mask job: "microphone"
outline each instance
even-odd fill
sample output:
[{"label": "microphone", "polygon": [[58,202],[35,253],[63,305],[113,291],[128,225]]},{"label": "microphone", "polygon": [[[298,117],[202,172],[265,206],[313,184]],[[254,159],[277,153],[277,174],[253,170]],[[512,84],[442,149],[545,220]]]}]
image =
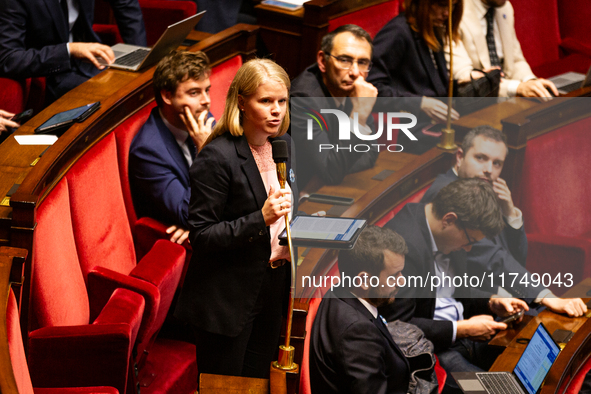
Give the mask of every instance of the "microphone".
[{"label": "microphone", "polygon": [[[290,345],[291,330],[292,326],[296,279],[295,262],[296,257],[294,253],[291,236],[289,219],[288,214],[285,214],[285,225],[291,264],[291,283],[287,319],[285,327],[285,343],[279,347],[279,355],[278,360],[272,363],[273,368],[284,371],[291,371],[299,368],[293,361],[295,348]],[[285,188],[287,176],[286,165],[288,158],[288,149],[287,142],[283,140],[277,140],[272,142],[272,151],[273,159],[277,167],[277,174],[281,189]]]},{"label": "microphone", "polygon": [[281,189],[285,187],[287,176],[286,163],[288,159],[288,151],[287,142],[283,140],[277,140],[272,142],[272,151],[273,159],[277,166],[277,174]]}]

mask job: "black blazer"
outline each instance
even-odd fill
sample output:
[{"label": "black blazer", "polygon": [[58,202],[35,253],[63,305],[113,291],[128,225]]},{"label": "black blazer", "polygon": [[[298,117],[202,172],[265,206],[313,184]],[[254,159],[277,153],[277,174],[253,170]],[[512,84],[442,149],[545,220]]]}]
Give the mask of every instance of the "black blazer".
[{"label": "black blazer", "polygon": [[[431,291],[430,286],[420,288],[405,286],[400,289],[393,304],[380,309],[380,313],[389,321],[400,320],[412,323],[421,328],[427,338],[433,342],[436,352],[446,349],[452,344],[453,334],[453,325],[451,321],[433,321],[436,299],[436,290]],[[409,251],[405,258],[404,277],[420,275],[424,278],[435,275],[435,264],[425,212],[425,204],[409,203],[392,219],[384,226],[398,232],[405,240]],[[488,307],[488,300],[492,294],[476,289],[456,288],[454,295],[464,306],[464,318],[480,314],[490,314]],[[457,275],[463,274],[466,270],[466,255],[465,250],[449,253],[450,263]]]},{"label": "black blazer", "polygon": [[[324,150],[319,152],[319,144],[343,145],[368,144],[375,143],[375,141],[362,141],[351,132],[351,140],[340,142],[338,136],[339,124],[336,116],[329,114],[322,115],[326,121],[326,130],[320,128],[316,122],[313,123],[313,140],[307,140],[307,121],[312,118],[305,113],[310,113],[309,106],[318,112],[322,109],[336,109],[336,104],[322,80],[322,75],[316,63],[308,68],[293,81],[290,93],[291,99],[291,129],[290,133],[297,148],[299,187],[303,189],[314,175],[318,175],[325,184],[339,184],[347,174],[364,170],[373,167],[377,159],[379,153],[375,148],[368,152],[359,152],[344,150]],[[352,103],[347,99],[344,111],[348,114],[352,109]],[[300,106],[293,98],[306,98],[304,107]],[[369,116],[367,123],[371,129],[375,130],[373,117]]]},{"label": "black blazer", "polygon": [[342,288],[326,294],[319,307],[312,329],[310,343],[310,380],[312,392],[326,394],[369,393],[407,393],[409,384],[410,368],[407,360],[393,340],[391,335],[383,324],[375,319],[363,304],[357,298],[347,298]]},{"label": "black blazer", "polygon": [[[501,285],[499,275],[505,273],[505,278],[510,277],[507,273],[518,273],[519,280],[525,275],[529,275],[529,271],[525,268],[528,244],[524,226],[519,229],[515,229],[507,224],[500,234],[491,239],[486,238],[474,244],[467,256],[469,274],[481,275],[483,270],[494,273],[495,282],[492,291],[496,293],[496,287]],[[529,286],[525,286],[517,279],[510,287],[511,281],[504,280],[505,289],[516,297],[525,299],[530,304],[544,288],[542,285],[533,286],[530,281]],[[431,202],[438,192],[448,184],[458,179],[451,168],[444,174],[438,175],[421,200],[422,204]]]},{"label": "black blazer", "polygon": [[[267,197],[263,181],[245,136],[234,137],[228,132],[215,139],[203,148],[190,168],[191,196],[189,207],[190,240],[193,248],[193,254],[175,312],[176,316],[205,331],[228,336],[236,336],[241,332],[258,296],[271,253],[269,228],[265,224],[261,210]],[[292,174],[291,138],[287,134],[278,138],[287,141],[290,159],[287,163],[288,174]],[[294,198],[298,195],[294,177],[287,176]],[[293,212],[297,212],[297,207],[293,205]]]},{"label": "black blazer", "polygon": [[[47,81],[49,89],[62,83],[69,83],[63,79],[72,78],[66,74],[74,69],[66,47],[68,40],[68,25],[61,10],[60,0],[0,0],[0,76],[18,79],[42,76],[53,76]],[[146,46],[146,37],[141,9],[137,0],[108,0],[114,12],[122,37],[126,43]],[[94,0],[79,0],[79,16],[74,29],[75,42],[101,42],[92,29],[94,19]],[[100,71],[89,63],[81,63],[80,68],[93,74],[83,76],[90,77]]]},{"label": "black blazer", "polygon": [[378,33],[373,42],[373,65],[368,77],[368,82],[372,83],[378,90],[379,97],[407,97],[400,109],[405,109],[416,115],[419,115],[421,97],[447,97],[449,76],[443,50],[433,53],[437,67],[435,67],[428,47],[421,35],[411,29],[404,14],[400,14],[385,25]]}]

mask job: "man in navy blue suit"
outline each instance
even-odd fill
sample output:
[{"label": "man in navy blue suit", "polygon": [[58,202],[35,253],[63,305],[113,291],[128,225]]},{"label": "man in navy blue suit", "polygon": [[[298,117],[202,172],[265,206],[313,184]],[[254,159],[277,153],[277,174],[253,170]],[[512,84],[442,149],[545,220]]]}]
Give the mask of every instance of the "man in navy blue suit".
[{"label": "man in navy blue suit", "polygon": [[182,243],[188,238],[188,207],[190,196],[190,184],[189,169],[197,153],[203,146],[211,131],[214,120],[213,116],[209,113],[210,99],[209,93],[211,86],[209,78],[211,71],[208,58],[204,52],[174,52],[160,61],[153,77],[153,85],[157,104],[147,121],[135,137],[131,145],[129,160],[129,171],[130,183],[134,204],[138,217],[151,217],[170,226],[167,230],[173,242]]},{"label": "man in navy blue suit", "polygon": [[[46,77],[46,101],[51,102],[101,71],[104,67],[97,62],[97,57],[101,57],[111,64],[114,59],[114,54],[110,47],[102,44],[92,28],[94,17],[94,0],[0,0],[0,76],[16,79],[23,79],[31,77]],[[130,44],[146,46],[146,35],[142,15],[138,0],[108,0],[113,10],[124,42]]]}]

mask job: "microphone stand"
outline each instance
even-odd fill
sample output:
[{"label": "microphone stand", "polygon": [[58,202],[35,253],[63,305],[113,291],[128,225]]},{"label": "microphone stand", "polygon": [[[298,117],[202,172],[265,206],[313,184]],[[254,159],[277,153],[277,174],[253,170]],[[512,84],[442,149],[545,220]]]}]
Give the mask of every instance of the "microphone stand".
[{"label": "microphone stand", "polygon": [[441,139],[437,146],[442,149],[447,150],[453,150],[457,149],[457,145],[455,143],[455,131],[451,127],[451,115],[453,95],[453,40],[452,21],[453,7],[452,0],[449,0],[448,34],[450,63],[449,76],[448,99],[447,119],[446,126],[442,131]]},{"label": "microphone stand", "polygon": [[[291,236],[289,218],[288,214],[284,214],[286,232],[291,263],[291,276],[290,297],[289,302],[284,345],[279,345],[279,352],[278,361],[273,361],[272,366],[283,371],[292,371],[298,369],[298,364],[294,363],[294,347],[290,345],[290,340],[293,316],[293,310],[295,295],[296,274],[295,263],[296,265]],[[285,162],[280,162],[276,163],[277,169],[277,174],[281,188],[285,188],[287,171]]]}]

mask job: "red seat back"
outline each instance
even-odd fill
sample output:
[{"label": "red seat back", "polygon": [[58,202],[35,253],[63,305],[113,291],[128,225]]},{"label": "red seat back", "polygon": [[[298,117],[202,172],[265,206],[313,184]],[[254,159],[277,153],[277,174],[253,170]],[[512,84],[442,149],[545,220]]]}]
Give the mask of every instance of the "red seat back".
[{"label": "red seat back", "polygon": [[527,233],[553,234],[568,237],[577,237],[591,232],[591,185],[589,181],[591,170],[591,140],[588,135],[591,125],[591,118],[587,118],[563,127],[551,133],[544,134],[527,142],[522,173],[521,187],[515,202],[522,210]]},{"label": "red seat back", "polygon": [[389,221],[408,203],[416,203],[420,201],[425,193],[431,185],[428,185],[413,195],[409,197],[401,203],[399,204],[374,224],[377,226],[382,227]]},{"label": "red seat back", "polygon": [[320,298],[311,298],[307,315],[306,320],[304,345],[303,354],[301,365],[300,384],[299,394],[311,394],[309,370],[309,357],[310,339],[312,327],[319,306],[322,299]]},{"label": "red seat back", "polygon": [[156,101],[152,101],[123,122],[112,132],[115,136],[117,148],[117,159],[122,192],[128,219],[132,232],[134,232],[134,228],[137,218],[133,204],[129,181],[129,174],[128,167],[130,146],[134,138],[148,118],[152,109],[156,106]]},{"label": "red seat back", "polygon": [[0,86],[2,87],[0,90],[0,109],[17,114],[25,110],[25,107],[29,92],[30,84],[30,80],[22,81],[18,81],[7,78],[0,78]]},{"label": "red seat back", "polygon": [[568,37],[577,39],[591,47],[591,43],[589,41],[589,37],[591,37],[591,25],[589,22],[591,19],[591,7],[588,0],[557,0],[561,38],[564,39]]},{"label": "red seat back", "polygon": [[355,24],[361,27],[369,33],[373,38],[377,33],[385,24],[398,15],[400,6],[399,0],[394,0],[379,4],[356,11],[350,13],[330,20],[328,30],[329,32],[335,30],[337,27],[348,24]]},{"label": "red seat back", "polygon": [[33,268],[31,303],[32,315],[30,325],[30,330],[51,326],[72,326],[89,324],[89,301],[83,276],[79,263],[70,214],[68,183],[66,179],[62,179],[54,188],[37,209],[37,226],[34,233],[33,254],[32,260]]},{"label": "red seat back", "polygon": [[174,1],[166,0],[138,0],[141,7],[144,21],[146,27],[147,45],[150,46],[154,45],[169,25],[171,25],[196,14],[197,10],[196,2],[190,1],[184,1],[178,0]]},{"label": "red seat back", "polygon": [[10,359],[19,394],[33,394],[33,389],[30,377],[22,339],[19,321],[19,315],[18,308],[15,297],[11,289],[10,291],[8,301],[6,318],[7,332],[7,338],[9,347]]},{"label": "red seat back", "polygon": [[70,169],[67,174],[73,228],[81,267],[85,277],[95,266],[104,267],[126,275],[136,266],[136,259],[132,234],[127,217],[119,173],[117,150],[115,136],[110,133],[83,155]]},{"label": "red seat back", "polygon": [[211,91],[211,106],[210,111],[218,121],[222,115],[224,110],[226,97],[228,90],[235,75],[238,70],[242,65],[242,59],[240,55],[237,55],[212,68],[212,73],[210,80],[212,88]]},{"label": "red seat back", "polygon": [[536,67],[543,64],[558,60],[560,57],[559,45],[561,40],[558,19],[557,0],[515,0],[511,2],[514,9],[516,34],[521,46],[524,56],[532,68]]}]

